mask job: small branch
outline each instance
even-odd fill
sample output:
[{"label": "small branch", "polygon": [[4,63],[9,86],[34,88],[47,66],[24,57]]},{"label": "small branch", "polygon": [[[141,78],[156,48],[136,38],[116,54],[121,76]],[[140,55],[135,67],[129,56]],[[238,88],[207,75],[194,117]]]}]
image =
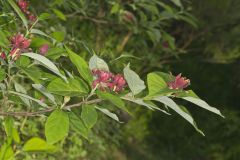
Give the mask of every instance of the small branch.
[{"label": "small branch", "polygon": [[[45,113],[51,112],[57,108],[47,108],[47,109],[34,112],[6,112],[0,111],[0,115],[3,116],[13,116],[17,117],[22,116],[31,117],[38,116]],[[93,99],[95,100],[85,101],[78,103],[70,105],[65,106],[63,109],[65,110],[69,110],[73,108],[78,107],[84,104],[91,104],[98,103],[102,101],[101,99]]]},{"label": "small branch", "polygon": [[75,17],[80,19],[81,20],[87,20],[91,21],[95,23],[104,24],[108,24],[109,22],[105,20],[102,20],[98,18],[98,19],[93,17],[78,15],[80,16],[76,15],[80,13],[81,12],[75,12],[75,13],[67,15],[65,16],[69,18]]},{"label": "small branch", "polygon": [[126,45],[132,35],[132,31],[129,31],[122,41],[120,45],[117,49],[117,53],[118,53],[122,52]]}]

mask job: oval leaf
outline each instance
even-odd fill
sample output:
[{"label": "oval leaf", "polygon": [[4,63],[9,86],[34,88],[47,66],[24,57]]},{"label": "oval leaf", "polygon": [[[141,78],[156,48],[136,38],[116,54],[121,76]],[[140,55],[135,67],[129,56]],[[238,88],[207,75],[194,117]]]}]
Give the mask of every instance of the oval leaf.
[{"label": "oval leaf", "polygon": [[81,117],[85,124],[88,128],[92,128],[95,124],[97,122],[97,118],[98,116],[94,105],[83,105],[82,108]]},{"label": "oval leaf", "polygon": [[109,68],[107,64],[104,60],[100,58],[96,55],[94,55],[90,58],[89,63],[89,67],[91,70],[96,69],[107,71],[109,71]]},{"label": "oval leaf", "polygon": [[133,95],[135,95],[139,93],[146,88],[146,87],[143,80],[141,80],[139,76],[133,71],[129,68],[129,65],[128,65],[124,68],[123,73],[124,71],[124,77],[126,80],[131,91],[132,91]]},{"label": "oval leaf", "polygon": [[46,141],[40,138],[36,137],[35,137],[33,138],[32,138],[25,143],[23,147],[23,151],[29,152],[36,151],[53,151],[57,148],[54,146],[46,143]]},{"label": "oval leaf", "polygon": [[68,114],[61,110],[55,110],[55,111],[51,113],[51,114],[47,119],[47,121],[45,125],[45,134],[47,141],[49,144],[53,144],[61,140],[65,137],[67,136],[69,129],[69,121]]},{"label": "oval leaf", "polygon": [[86,61],[81,57],[72,51],[67,47],[65,46],[67,53],[68,51],[69,57],[72,63],[76,66],[78,71],[83,78],[88,82],[89,82],[90,85],[91,83],[93,78],[90,70],[88,66]]},{"label": "oval leaf", "polygon": [[81,118],[76,115],[75,113],[71,112],[70,111],[69,116],[71,129],[75,130],[76,132],[85,138],[88,139],[89,130],[85,125]]},{"label": "oval leaf", "polygon": [[120,123],[123,123],[121,122],[120,121],[116,114],[113,113],[108,110],[103,108],[95,107],[97,109],[106,115]]},{"label": "oval leaf", "polygon": [[153,95],[167,88],[167,84],[162,77],[161,78],[158,74],[154,73],[149,73],[147,76],[147,80],[149,92],[149,95]]},{"label": "oval leaf", "polygon": [[63,75],[62,75],[58,69],[55,65],[55,64],[45,57],[41,55],[34,53],[25,53],[21,55],[26,56],[38,61],[45,67],[48,68],[48,69],[56,74],[66,81],[67,81],[67,78]]},{"label": "oval leaf", "polygon": [[47,88],[48,91],[54,94],[60,95],[63,96],[71,96],[69,97],[76,96],[84,96],[88,94],[88,89],[86,83],[79,79],[70,79],[69,78],[68,83],[64,82],[62,79],[58,78],[50,82],[50,83]]}]

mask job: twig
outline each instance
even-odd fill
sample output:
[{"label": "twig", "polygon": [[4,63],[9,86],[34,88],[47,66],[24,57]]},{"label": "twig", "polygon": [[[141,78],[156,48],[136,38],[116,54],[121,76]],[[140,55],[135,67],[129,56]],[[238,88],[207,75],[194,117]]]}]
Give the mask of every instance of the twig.
[{"label": "twig", "polygon": [[132,31],[129,31],[122,41],[120,45],[117,49],[117,53],[118,53],[122,52],[126,45],[132,35]]},{"label": "twig", "polygon": [[[6,112],[0,111],[0,115],[3,116],[16,116],[14,117],[22,116],[31,117],[38,116],[45,113],[51,112],[57,108],[47,108],[47,109],[34,112]],[[78,103],[70,105],[65,106],[63,109],[65,110],[69,110],[73,108],[78,107],[84,104],[91,104],[98,103],[102,101],[101,99],[93,99],[95,100],[85,101]]]}]

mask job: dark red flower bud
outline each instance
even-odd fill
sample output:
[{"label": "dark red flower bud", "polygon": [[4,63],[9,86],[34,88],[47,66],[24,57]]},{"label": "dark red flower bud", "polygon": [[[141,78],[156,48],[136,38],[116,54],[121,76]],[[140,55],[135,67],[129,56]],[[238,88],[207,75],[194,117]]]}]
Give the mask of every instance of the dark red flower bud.
[{"label": "dark red flower bud", "polygon": [[18,0],[17,5],[18,3],[19,8],[22,10],[27,10],[29,6],[28,2],[25,0]]},{"label": "dark red flower bud", "polygon": [[166,41],[164,41],[162,45],[164,49],[165,47],[165,49],[169,48],[169,43]]},{"label": "dark red flower bud", "polygon": [[171,82],[168,83],[168,85],[170,89],[183,89],[190,85],[190,80],[185,78],[186,77],[181,77],[181,74],[178,74],[175,78],[175,80]]},{"label": "dark red flower bud", "polygon": [[6,55],[3,51],[2,53],[1,51],[0,56],[2,59],[6,59]]},{"label": "dark red flower bud", "polygon": [[36,16],[32,14],[30,14],[29,13],[28,18],[30,21],[35,21],[36,20]]},{"label": "dark red flower bud", "polygon": [[49,45],[47,44],[42,45],[39,49],[39,53],[43,55],[44,55],[48,52],[49,48]]}]

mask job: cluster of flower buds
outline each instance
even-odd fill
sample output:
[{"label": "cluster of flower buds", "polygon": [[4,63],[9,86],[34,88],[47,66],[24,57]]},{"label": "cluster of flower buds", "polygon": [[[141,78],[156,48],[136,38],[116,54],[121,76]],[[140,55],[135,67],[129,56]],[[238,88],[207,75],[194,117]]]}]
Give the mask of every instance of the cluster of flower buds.
[{"label": "cluster of flower buds", "polygon": [[29,11],[29,3],[25,0],[18,0],[18,2],[17,3],[22,12],[27,16],[28,20],[33,21],[37,20],[36,19],[36,16]]},{"label": "cluster of flower buds", "polygon": [[181,77],[181,74],[178,74],[175,78],[175,80],[171,82],[168,83],[168,87],[171,89],[183,89],[190,85],[190,80],[185,78],[186,77]]},{"label": "cluster of flower buds", "polygon": [[115,92],[119,92],[123,91],[127,84],[126,85],[126,80],[124,78],[121,74],[114,75],[113,73],[97,69],[92,70],[92,72],[96,79],[93,81],[92,86],[93,88],[98,87],[100,90],[105,91],[107,89],[108,89]]},{"label": "cluster of flower buds", "polygon": [[10,55],[12,58],[12,59],[16,60],[20,55],[23,51],[27,51],[30,45],[31,41],[29,39],[25,38],[23,34],[17,33],[19,34],[17,34],[14,36],[10,38],[11,44],[12,50],[11,48]]}]

